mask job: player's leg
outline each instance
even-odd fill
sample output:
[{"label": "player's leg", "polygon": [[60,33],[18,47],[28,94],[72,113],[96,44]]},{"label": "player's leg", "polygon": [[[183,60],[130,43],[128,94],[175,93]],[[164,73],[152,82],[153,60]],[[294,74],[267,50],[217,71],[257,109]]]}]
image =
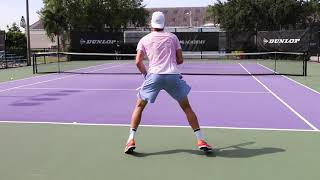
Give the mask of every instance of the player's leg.
[{"label": "player's leg", "polygon": [[131,128],[133,129],[137,129],[141,121],[142,113],[148,102],[139,98],[138,99],[136,105],[132,114],[131,123]]},{"label": "player's leg", "polygon": [[135,145],[135,135],[139,125],[141,121],[142,113],[148,102],[151,103],[155,102],[156,99],[158,94],[162,88],[161,86],[162,78],[161,76],[153,74],[149,74],[146,78],[147,78],[144,82],[138,94],[138,99],[136,105],[132,114],[131,122],[131,126],[129,136],[125,150],[125,153],[132,153],[136,146]]},{"label": "player's leg", "polygon": [[135,135],[139,125],[141,121],[142,113],[147,104],[147,101],[141,100],[143,99],[138,98],[136,105],[132,114],[131,122],[131,126],[129,134],[129,138],[128,138],[126,146],[124,152],[127,153],[132,153],[135,148],[136,148],[135,143]]},{"label": "player's leg", "polygon": [[195,135],[197,139],[197,144],[199,149],[207,152],[208,151],[212,151],[212,147],[206,142],[204,136],[200,127],[198,119],[191,106],[189,102],[188,97],[186,97],[179,101],[179,104],[182,109],[185,113],[187,117],[188,121],[190,125],[194,131]]},{"label": "player's leg", "polygon": [[183,98],[183,99],[179,101],[179,104],[182,109],[185,113],[187,117],[187,119],[189,123],[189,124],[192,128],[194,130],[200,129],[200,127],[197,116],[196,115],[191,107],[189,102],[188,97],[187,97]]},{"label": "player's leg", "polygon": [[173,75],[169,77],[167,81],[167,85],[165,89],[172,97],[178,101],[180,106],[186,115],[187,119],[195,134],[198,141],[198,147],[202,150],[207,151],[211,151],[212,147],[208,144],[205,142],[203,134],[200,128],[199,122],[198,119],[191,106],[188,99],[188,95],[191,89],[191,88],[182,78],[182,76],[178,75]]}]

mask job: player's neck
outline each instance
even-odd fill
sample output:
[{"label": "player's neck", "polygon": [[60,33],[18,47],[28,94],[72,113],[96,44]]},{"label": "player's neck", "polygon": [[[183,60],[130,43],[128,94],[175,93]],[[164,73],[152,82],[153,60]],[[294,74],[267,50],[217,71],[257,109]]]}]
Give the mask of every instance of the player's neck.
[{"label": "player's neck", "polygon": [[152,28],[152,32],[164,32],[164,29],[162,29]]}]

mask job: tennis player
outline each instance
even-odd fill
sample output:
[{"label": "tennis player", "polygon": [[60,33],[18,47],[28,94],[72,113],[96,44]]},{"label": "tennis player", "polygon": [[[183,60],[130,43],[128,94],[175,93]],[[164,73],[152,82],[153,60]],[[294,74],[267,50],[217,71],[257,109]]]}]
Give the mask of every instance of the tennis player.
[{"label": "tennis player", "polygon": [[[189,123],[193,130],[197,139],[197,145],[200,150],[207,151],[211,151],[212,147],[204,141],[204,137],[199,125],[197,117],[190,105],[187,96],[191,89],[191,88],[182,78],[177,66],[183,63],[184,59],[183,60],[182,50],[178,38],[173,34],[168,32],[164,32],[165,20],[165,15],[161,12],[154,12],[151,21],[152,32],[142,38],[139,42],[137,47],[136,64],[139,71],[143,74],[145,79],[138,94],[138,99],[132,115],[130,133],[124,152],[127,153],[132,153],[136,147],[135,142],[135,135],[141,120],[142,113],[148,102],[149,103],[154,103],[160,90],[164,90],[177,101],[186,115]],[[146,55],[149,60],[149,67],[148,72],[143,62],[143,60]]]}]

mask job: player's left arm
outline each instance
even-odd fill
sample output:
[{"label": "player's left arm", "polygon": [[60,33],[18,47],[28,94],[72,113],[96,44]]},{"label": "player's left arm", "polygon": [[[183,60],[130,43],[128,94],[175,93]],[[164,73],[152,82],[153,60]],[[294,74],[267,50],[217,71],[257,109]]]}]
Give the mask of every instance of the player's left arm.
[{"label": "player's left arm", "polygon": [[147,71],[145,66],[143,62],[144,56],[144,52],[142,50],[138,50],[137,52],[136,59],[136,65],[139,70],[144,76],[144,78],[147,74]]},{"label": "player's left arm", "polygon": [[173,36],[175,37],[174,45],[176,50],[176,61],[178,65],[183,64],[184,61],[182,48],[179,40],[177,36]]},{"label": "player's left arm", "polygon": [[177,49],[176,52],[176,60],[178,65],[183,64],[184,60],[183,56],[182,49]]}]

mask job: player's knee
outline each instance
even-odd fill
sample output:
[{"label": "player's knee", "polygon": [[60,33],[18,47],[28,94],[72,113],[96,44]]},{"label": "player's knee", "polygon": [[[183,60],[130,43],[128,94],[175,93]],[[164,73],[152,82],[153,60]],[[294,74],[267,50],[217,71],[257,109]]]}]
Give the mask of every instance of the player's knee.
[{"label": "player's knee", "polygon": [[189,105],[187,108],[186,106],[183,110],[184,112],[188,114],[193,113],[194,113],[191,107]]},{"label": "player's knee", "polygon": [[185,112],[189,112],[193,111],[189,103],[188,102],[186,103],[180,103],[180,105],[183,111]]},{"label": "player's knee", "polygon": [[138,100],[137,105],[136,103],[136,108],[143,109],[144,109],[147,104],[147,101],[142,100]]}]

